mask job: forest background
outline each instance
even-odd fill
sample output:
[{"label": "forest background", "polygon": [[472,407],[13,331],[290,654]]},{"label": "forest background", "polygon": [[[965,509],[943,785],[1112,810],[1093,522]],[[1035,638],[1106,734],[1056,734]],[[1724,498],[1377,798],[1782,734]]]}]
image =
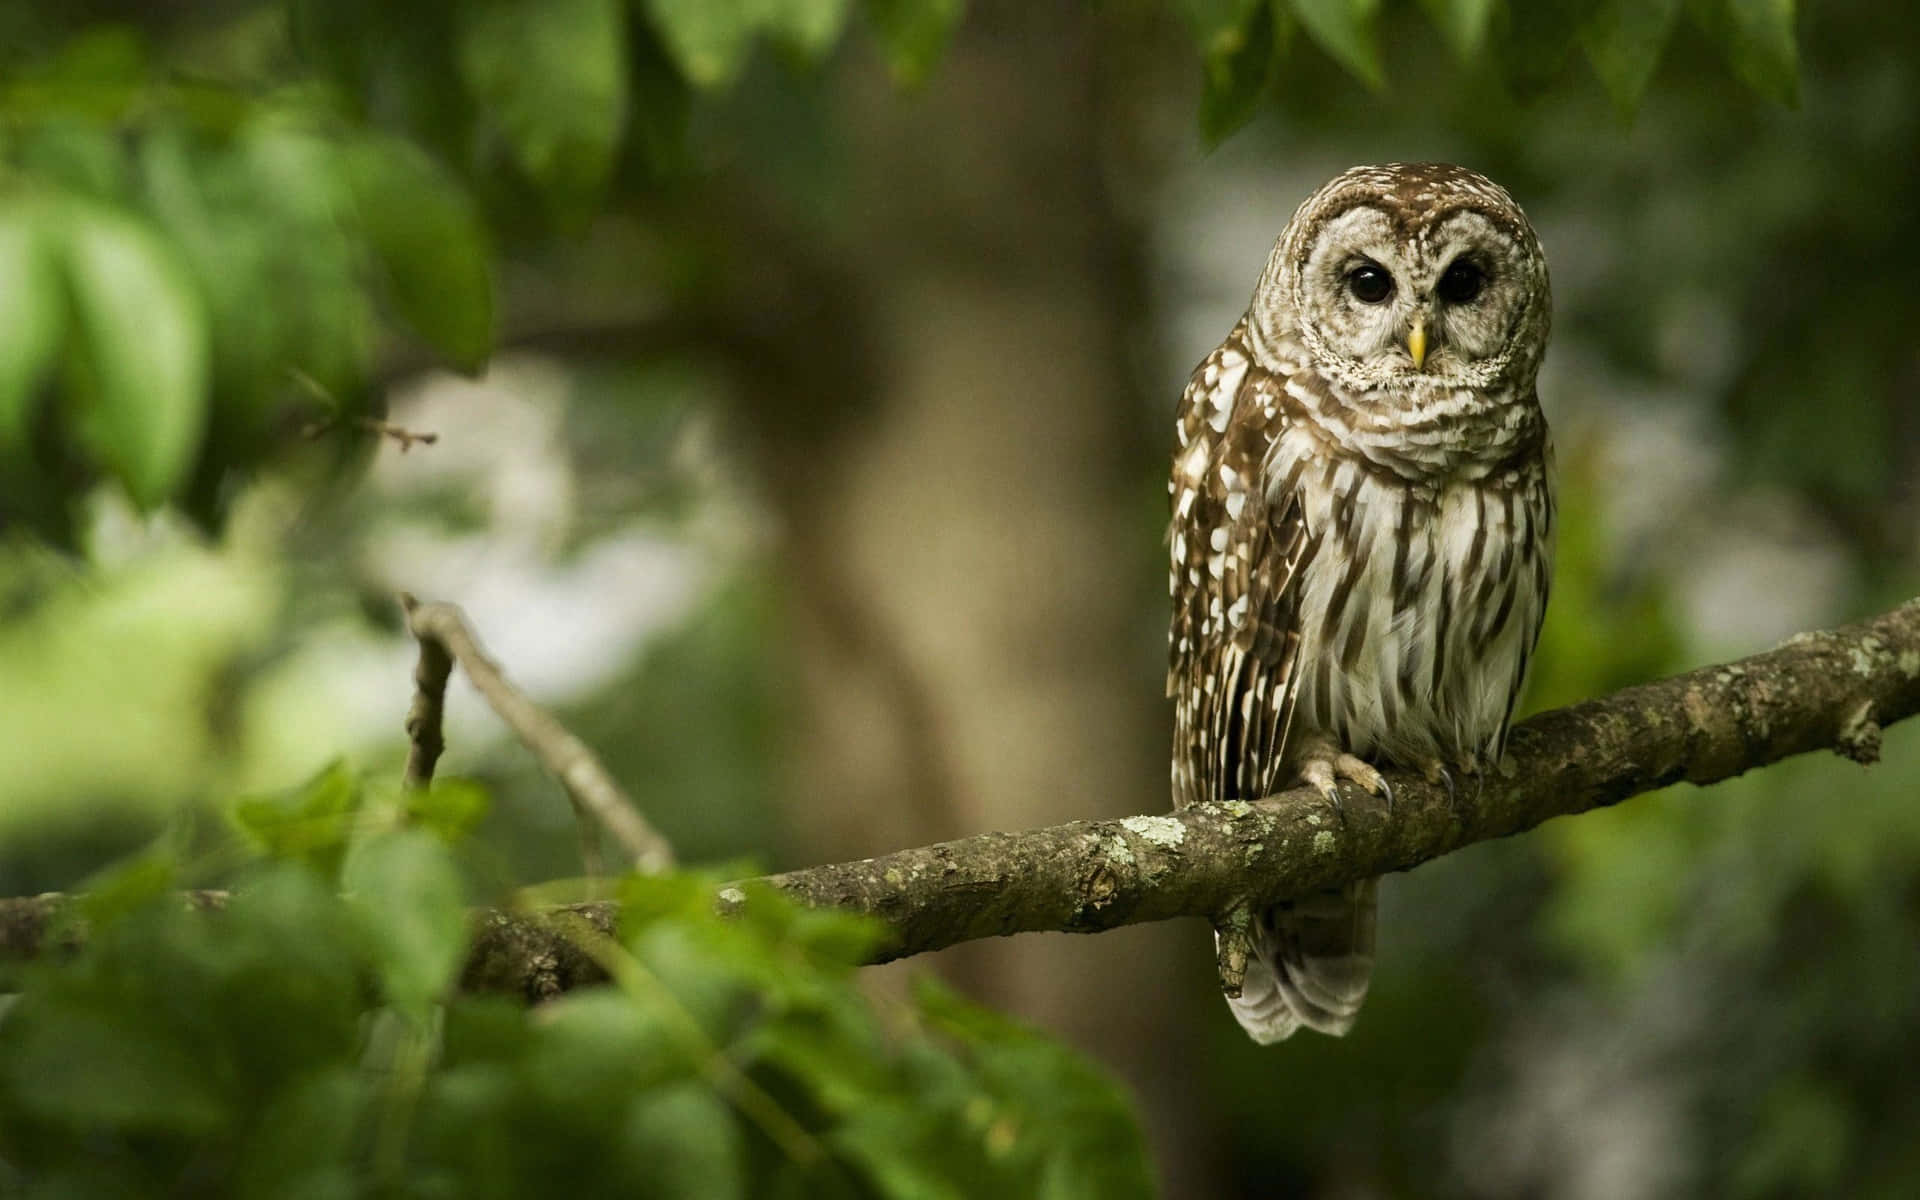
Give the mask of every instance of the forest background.
[{"label": "forest background", "polygon": [[[714,881],[986,832],[1166,809],[1164,486],[1174,396],[1242,309],[1274,236],[1313,186],[1357,161],[1452,159],[1504,182],[1537,224],[1554,271],[1555,335],[1540,390],[1558,442],[1561,537],[1554,597],[1525,708],[1551,708],[1884,609],[1920,591],[1920,291],[1920,32],[1898,4],[1777,0],[1200,0],[1087,4],[941,0],[427,0],[417,3],[0,3],[0,896],[86,893],[87,949],[9,970],[21,995],[0,1019],[0,1188],[35,1195],[526,1195],[561,1174],[589,1194],[1572,1196],[1912,1194],[1920,1174],[1920,733],[1889,727],[1878,767],[1800,758],[1702,793],[1683,786],[1457,853],[1387,882],[1375,989],[1352,1037],[1255,1049],[1226,1014],[1199,922],[987,941],[856,974],[872,927],[778,907],[728,925],[710,913]],[[398,791],[414,648],[393,598],[401,590],[462,605],[505,670],[595,749],[695,872],[618,884],[630,925],[597,949],[618,983],[536,1008],[454,993],[466,904],[537,904],[582,893],[579,833],[563,794],[456,676],[441,783],[423,797]],[[176,889],[237,886],[217,924],[180,914]]]}]

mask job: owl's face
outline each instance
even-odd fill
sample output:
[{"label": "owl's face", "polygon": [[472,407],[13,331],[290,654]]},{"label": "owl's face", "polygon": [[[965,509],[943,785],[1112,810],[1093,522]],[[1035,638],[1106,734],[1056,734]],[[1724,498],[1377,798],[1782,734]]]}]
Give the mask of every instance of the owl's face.
[{"label": "owl's face", "polygon": [[1534,231],[1506,192],[1476,173],[1445,164],[1394,164],[1353,169],[1337,177],[1303,204],[1277,245],[1254,301],[1256,317],[1298,334],[1322,374],[1355,391],[1398,391],[1404,385],[1486,388],[1500,383],[1531,385],[1545,344],[1550,304],[1546,264]]}]

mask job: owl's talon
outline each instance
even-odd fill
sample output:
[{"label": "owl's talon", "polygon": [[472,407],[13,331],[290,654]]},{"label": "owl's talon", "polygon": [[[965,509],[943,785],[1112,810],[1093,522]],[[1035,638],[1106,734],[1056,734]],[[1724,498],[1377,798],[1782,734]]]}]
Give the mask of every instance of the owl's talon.
[{"label": "owl's talon", "polygon": [[1344,823],[1347,815],[1337,787],[1340,780],[1352,782],[1372,794],[1383,798],[1390,813],[1394,802],[1391,788],[1384,776],[1370,764],[1354,755],[1343,753],[1315,754],[1300,766],[1300,778],[1320,792]]},{"label": "owl's talon", "polygon": [[1456,815],[1458,798],[1453,774],[1442,760],[1436,758],[1421,764],[1422,775],[1430,785],[1445,787],[1448,799],[1448,811],[1450,816]]},{"label": "owl's talon", "polygon": [[1317,757],[1308,760],[1301,765],[1300,772],[1302,780],[1317,791],[1332,809],[1342,823],[1346,823],[1346,811],[1339,794],[1336,776],[1336,763],[1333,759]]}]

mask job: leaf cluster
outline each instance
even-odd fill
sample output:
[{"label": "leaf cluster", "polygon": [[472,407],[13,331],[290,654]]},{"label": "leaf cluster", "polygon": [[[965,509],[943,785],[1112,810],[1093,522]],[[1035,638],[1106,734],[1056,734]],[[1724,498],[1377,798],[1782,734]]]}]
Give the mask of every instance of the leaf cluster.
[{"label": "leaf cluster", "polygon": [[49,1196],[516,1196],[548,1194],[559,1180],[582,1196],[1121,1197],[1149,1192],[1141,1136],[1119,1088],[1072,1052],[929,984],[898,1012],[878,1013],[854,984],[854,969],[881,933],[863,918],[799,909],[770,892],[754,894],[737,919],[717,915],[714,879],[690,874],[625,881],[619,936],[575,932],[613,981],[535,1007],[456,990],[467,947],[466,885],[452,841],[478,818],[483,798],[458,782],[383,805],[338,766],[289,794],[247,800],[233,811],[240,830],[270,851],[246,870],[217,913],[183,906],[171,863],[151,854],[91,886],[83,948],[67,960],[23,967],[19,997],[0,1023],[0,1162],[13,1192]]},{"label": "leaf cluster", "polygon": [[[1799,71],[1794,0],[1670,0],[1568,0],[1542,4],[1526,0],[1420,0],[1430,28],[1417,36],[1437,35],[1465,69],[1490,72],[1517,93],[1537,93],[1558,79],[1576,47],[1619,110],[1630,116],[1638,106],[1679,26],[1683,6],[1694,24],[1723,51],[1734,72],[1758,93],[1786,105],[1797,100]],[[1185,15],[1203,59],[1202,134],[1210,142],[1219,142],[1250,120],[1282,77],[1298,32],[1352,76],[1376,92],[1388,86],[1381,0],[1184,0]]]}]

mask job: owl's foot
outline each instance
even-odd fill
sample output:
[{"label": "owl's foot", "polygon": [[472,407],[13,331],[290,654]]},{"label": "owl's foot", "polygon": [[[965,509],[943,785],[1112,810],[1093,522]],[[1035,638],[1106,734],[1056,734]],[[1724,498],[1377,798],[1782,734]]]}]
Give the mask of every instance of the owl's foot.
[{"label": "owl's foot", "polygon": [[1370,764],[1352,754],[1336,751],[1329,747],[1313,747],[1298,769],[1302,780],[1320,792],[1344,822],[1346,814],[1338,791],[1338,781],[1344,779],[1385,800],[1389,813],[1393,807],[1393,794],[1390,786],[1382,774]]}]

